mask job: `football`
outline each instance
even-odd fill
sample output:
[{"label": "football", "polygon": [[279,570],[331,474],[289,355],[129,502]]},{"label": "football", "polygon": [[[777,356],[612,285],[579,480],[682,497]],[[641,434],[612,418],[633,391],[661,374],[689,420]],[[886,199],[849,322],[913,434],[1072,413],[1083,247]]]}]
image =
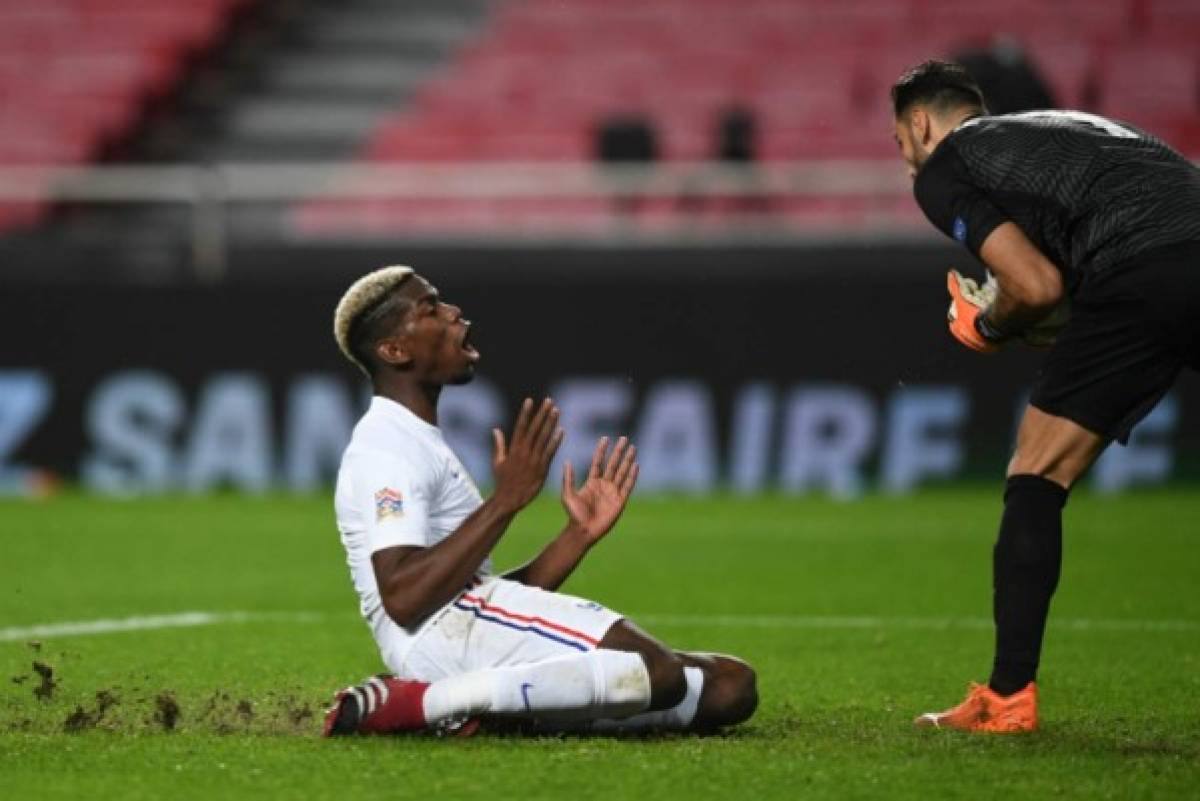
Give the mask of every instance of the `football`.
[{"label": "football", "polygon": [[[1019,336],[1022,341],[1035,348],[1048,348],[1052,346],[1070,318],[1070,301],[1065,299],[1042,319],[1022,332]],[[981,293],[986,299],[989,304],[993,301],[998,290],[998,285],[993,274],[989,272],[986,281],[980,287]]]}]

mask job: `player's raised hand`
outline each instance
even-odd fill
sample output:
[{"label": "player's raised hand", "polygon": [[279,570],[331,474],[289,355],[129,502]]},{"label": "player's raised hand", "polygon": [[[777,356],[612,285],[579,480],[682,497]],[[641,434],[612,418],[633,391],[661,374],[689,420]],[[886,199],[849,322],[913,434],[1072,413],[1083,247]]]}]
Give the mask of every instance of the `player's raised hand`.
[{"label": "player's raised hand", "polygon": [[636,447],[622,436],[609,451],[609,437],[603,437],[598,441],[586,479],[581,487],[576,488],[573,467],[569,461],[564,465],[562,500],[570,525],[578,529],[591,543],[599,540],[613,527],[621,515],[636,484],[639,468],[636,459]]},{"label": "player's raised hand", "polygon": [[507,443],[501,429],[493,429],[494,446],[493,471],[495,482],[494,497],[514,511],[521,509],[534,499],[544,484],[551,462],[563,439],[563,431],[558,427],[559,410],[548,397],[535,407],[533,400],[527,397],[521,407],[510,439]]}]

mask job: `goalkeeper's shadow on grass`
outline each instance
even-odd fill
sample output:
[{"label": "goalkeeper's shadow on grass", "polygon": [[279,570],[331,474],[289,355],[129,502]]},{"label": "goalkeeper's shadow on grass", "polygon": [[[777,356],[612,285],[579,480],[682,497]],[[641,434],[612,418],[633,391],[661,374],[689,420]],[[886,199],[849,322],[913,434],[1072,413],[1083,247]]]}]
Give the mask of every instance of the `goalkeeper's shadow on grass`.
[{"label": "goalkeeper's shadow on grass", "polygon": [[[1141,736],[1135,734],[1123,735],[1117,731],[1103,734],[1085,730],[1064,722],[1041,730],[1029,739],[1038,742],[1043,748],[1068,750],[1079,753],[1091,753],[1104,752],[1118,757],[1139,759],[1148,757],[1175,760],[1200,761],[1200,726],[1193,731],[1189,741],[1188,735],[1181,733],[1171,737],[1149,733]],[[1086,725],[1093,727],[1101,724],[1095,722]]]},{"label": "goalkeeper's shadow on grass", "polygon": [[1137,737],[1123,737],[1119,734],[1097,734],[1060,723],[1031,732],[1004,734],[964,732],[947,729],[913,729],[913,740],[917,742],[936,742],[977,749],[1006,748],[1043,754],[1067,752],[1074,754],[1106,754],[1117,757],[1139,759],[1150,757],[1163,759],[1193,761],[1200,760],[1200,737],[1190,743],[1155,736]]}]

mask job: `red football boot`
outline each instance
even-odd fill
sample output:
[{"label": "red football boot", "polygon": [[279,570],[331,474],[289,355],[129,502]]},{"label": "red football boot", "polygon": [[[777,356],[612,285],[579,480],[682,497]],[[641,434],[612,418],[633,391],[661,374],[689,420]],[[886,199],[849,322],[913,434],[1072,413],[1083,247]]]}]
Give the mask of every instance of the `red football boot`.
[{"label": "red football boot", "polygon": [[385,734],[425,730],[427,725],[424,715],[422,702],[429,683],[405,680],[386,674],[380,674],[359,685],[346,688],[335,695],[334,704],[326,713],[323,729],[323,737],[352,734]]}]

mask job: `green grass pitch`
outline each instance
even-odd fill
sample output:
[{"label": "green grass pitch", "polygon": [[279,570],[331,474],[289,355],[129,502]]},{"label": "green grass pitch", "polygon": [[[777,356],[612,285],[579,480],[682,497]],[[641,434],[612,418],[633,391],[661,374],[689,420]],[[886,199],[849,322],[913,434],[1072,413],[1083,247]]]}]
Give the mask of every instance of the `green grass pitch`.
[{"label": "green grass pitch", "polygon": [[[1001,738],[912,730],[912,715],[958,701],[969,679],[984,679],[990,654],[990,551],[1000,507],[999,487],[938,490],[909,498],[870,497],[855,503],[785,498],[637,499],[618,528],[563,589],[604,602],[680,648],[730,651],[749,659],[759,671],[762,705],[752,722],[723,736],[608,739],[481,736],[465,741],[406,738],[319,739],[319,711],[334,690],[382,668],[372,642],[357,613],[327,497],[216,497],[110,501],[70,495],[39,503],[4,501],[0,514],[0,798],[567,798],[1195,798],[1200,789],[1200,493],[1176,488],[1107,499],[1080,493],[1068,505],[1065,567],[1047,643],[1041,686],[1043,730],[1028,736]],[[191,612],[225,613],[207,625],[30,639],[19,630],[40,624]],[[496,556],[500,568],[527,557],[561,522],[557,503],[549,496],[520,517]],[[50,698],[31,666],[35,660],[54,669]]]}]

